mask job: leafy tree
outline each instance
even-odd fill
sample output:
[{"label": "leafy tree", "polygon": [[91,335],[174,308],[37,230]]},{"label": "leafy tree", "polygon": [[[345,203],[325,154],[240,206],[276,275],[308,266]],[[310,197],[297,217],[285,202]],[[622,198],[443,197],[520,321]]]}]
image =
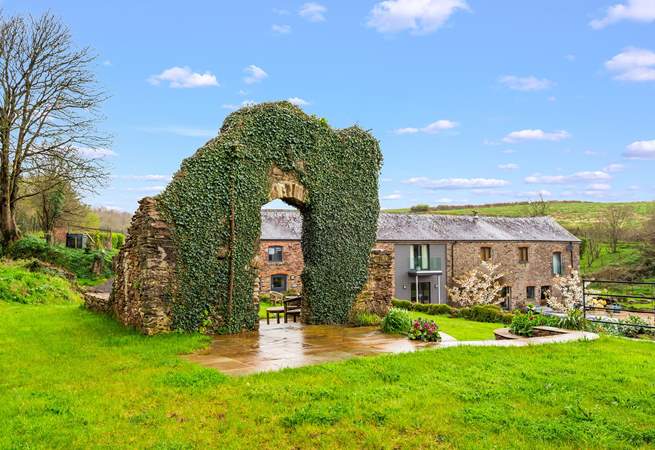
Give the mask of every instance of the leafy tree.
[{"label": "leafy tree", "polygon": [[549,213],[549,204],[544,198],[542,194],[539,194],[539,199],[528,203],[529,213],[530,216],[533,217],[547,216]]},{"label": "leafy tree", "polygon": [[628,206],[610,206],[603,215],[601,222],[603,224],[610,247],[611,253],[616,253],[618,244],[624,233],[627,224],[633,213],[633,209]]}]

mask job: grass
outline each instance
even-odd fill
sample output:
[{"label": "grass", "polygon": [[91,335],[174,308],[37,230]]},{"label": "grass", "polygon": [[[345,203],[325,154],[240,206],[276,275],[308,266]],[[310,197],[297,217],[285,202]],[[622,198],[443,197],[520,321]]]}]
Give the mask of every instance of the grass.
[{"label": "grass", "polygon": [[[576,230],[583,229],[601,220],[608,208],[612,206],[628,206],[633,209],[634,214],[630,222],[630,228],[639,228],[655,211],[655,202],[650,201],[617,203],[611,202],[599,202],[568,201],[564,202],[549,202],[549,214],[565,227],[570,230]],[[428,213],[435,214],[462,215],[470,215],[474,209],[482,215],[516,217],[529,215],[530,209],[527,202],[514,203],[497,205],[478,205],[452,209],[436,210],[432,209]],[[393,209],[385,212],[407,213],[410,209]]]},{"label": "grass", "polygon": [[582,275],[590,275],[604,269],[611,267],[622,268],[635,266],[639,264],[643,257],[642,252],[643,248],[643,244],[636,242],[618,243],[616,252],[612,253],[608,244],[601,244],[599,248],[600,252],[599,257],[590,264],[588,262],[588,257],[584,254],[580,262],[580,270]]},{"label": "grass", "polygon": [[459,318],[453,318],[443,315],[430,315],[414,311],[407,311],[413,320],[420,318],[432,320],[439,326],[439,330],[454,337],[458,340],[483,340],[494,339],[493,330],[504,327],[505,325],[498,323],[477,322]]},{"label": "grass", "polygon": [[177,355],[208,345],[208,337],[180,333],[146,338],[120,326],[108,318],[90,313],[74,305],[44,306],[22,305],[0,302],[0,448],[241,448],[510,448],[630,448],[655,446],[655,364],[653,343],[606,337],[598,341],[522,348],[454,348],[366,358],[232,379],[184,361]]},{"label": "grass", "polygon": [[52,304],[81,303],[80,295],[69,281],[56,275],[49,273],[47,268],[40,268],[38,272],[30,270],[30,261],[3,261],[0,265],[0,300],[29,304]]}]

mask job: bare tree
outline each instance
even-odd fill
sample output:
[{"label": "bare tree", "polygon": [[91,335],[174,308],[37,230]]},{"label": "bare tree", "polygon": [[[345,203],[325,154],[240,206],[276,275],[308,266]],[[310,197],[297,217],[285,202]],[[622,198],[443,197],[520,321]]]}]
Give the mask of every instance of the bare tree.
[{"label": "bare tree", "polygon": [[[94,73],[89,69],[96,58],[88,48],[75,49],[69,29],[50,13],[37,18],[30,16],[0,17],[0,87],[2,97],[0,107],[0,239],[5,244],[17,239],[16,204],[22,198],[39,195],[65,182],[78,189],[92,191],[107,177],[100,160],[101,149],[110,143],[108,137],[97,131],[96,125],[100,118],[99,108],[106,95],[98,89]],[[47,172],[51,175],[51,186],[30,186],[30,182]],[[24,189],[19,189],[22,180],[27,184]]]},{"label": "bare tree", "polygon": [[544,199],[543,194],[539,193],[539,199],[534,201],[530,201],[528,204],[529,210],[529,215],[532,217],[547,216],[549,213],[549,207],[548,202]]},{"label": "bare tree", "polygon": [[584,249],[583,256],[586,261],[587,267],[591,267],[596,260],[600,257],[601,249],[600,243],[601,241],[600,236],[602,235],[602,231],[599,224],[595,224],[594,226],[590,227],[588,231],[584,234]]},{"label": "bare tree", "polygon": [[603,215],[601,222],[604,226],[610,247],[610,251],[614,254],[617,250],[617,246],[623,235],[626,226],[633,213],[632,207],[613,205],[608,208]]}]

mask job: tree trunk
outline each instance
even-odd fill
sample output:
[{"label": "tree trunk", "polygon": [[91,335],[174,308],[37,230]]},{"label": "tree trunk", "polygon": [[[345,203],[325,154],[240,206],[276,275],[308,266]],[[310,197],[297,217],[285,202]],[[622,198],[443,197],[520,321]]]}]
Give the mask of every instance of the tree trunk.
[{"label": "tree trunk", "polygon": [[6,246],[19,238],[16,223],[14,206],[12,205],[10,188],[9,188],[8,183],[3,183],[0,194],[0,237],[2,241],[2,245]]}]

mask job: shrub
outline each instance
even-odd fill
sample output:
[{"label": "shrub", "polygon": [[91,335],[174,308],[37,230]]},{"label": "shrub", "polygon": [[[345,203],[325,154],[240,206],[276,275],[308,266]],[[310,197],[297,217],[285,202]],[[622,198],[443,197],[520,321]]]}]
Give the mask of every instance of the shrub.
[{"label": "shrub", "polygon": [[427,304],[415,303],[405,300],[394,299],[392,303],[394,307],[404,309],[410,311],[416,311],[431,315],[449,315],[454,318],[465,318],[469,320],[484,322],[510,324],[512,319],[513,314],[502,310],[498,305],[476,305],[471,307],[455,308],[445,304]]},{"label": "shrub", "polygon": [[385,333],[398,334],[403,334],[410,331],[412,324],[410,316],[405,310],[397,308],[391,308],[387,314],[382,320],[381,325],[382,329]]},{"label": "shrub", "polygon": [[410,330],[408,333],[408,338],[411,340],[419,340],[429,342],[435,342],[441,340],[438,330],[438,325],[433,321],[420,318],[414,321]]},{"label": "shrub", "polygon": [[[113,256],[116,251],[108,251],[102,250],[90,251],[79,249],[66,248],[60,245],[50,245],[43,240],[33,236],[27,236],[9,245],[6,255],[14,259],[24,259],[35,258],[41,261],[61,267],[73,273],[79,278],[86,278],[90,279],[111,277],[112,273],[111,266]],[[94,262],[98,258],[103,259],[103,270],[99,277],[92,274],[92,267]]]},{"label": "shrub", "polygon": [[517,335],[529,337],[533,335],[533,328],[537,326],[558,326],[560,321],[559,317],[553,316],[548,316],[535,314],[530,310],[526,313],[518,313],[513,316],[510,326],[510,331]]},{"label": "shrub", "polygon": [[615,323],[609,324],[601,324],[596,327],[599,331],[604,331],[611,334],[632,338],[636,338],[640,335],[647,334],[653,334],[654,332],[652,329],[646,328],[649,324],[638,316],[630,315],[627,319],[621,320],[608,318],[603,320]]},{"label": "shrub", "polygon": [[351,320],[351,325],[356,326],[376,326],[380,324],[382,320],[377,314],[364,312],[360,312],[355,314]]},{"label": "shrub", "polygon": [[270,294],[260,294],[259,297],[259,301],[262,303],[270,303]]},{"label": "shrub", "polygon": [[3,261],[0,265],[0,300],[25,304],[54,304],[81,303],[81,297],[71,282],[57,273],[56,269],[51,269],[38,264],[34,264],[34,261]]},{"label": "shrub", "polygon": [[572,309],[568,311],[567,315],[559,320],[559,327],[562,328],[572,330],[583,330],[588,328],[588,321],[584,317],[582,310],[576,309]]},{"label": "shrub", "polygon": [[394,307],[404,309],[409,311],[413,310],[414,305],[415,304],[407,300],[392,299],[392,304]]}]

